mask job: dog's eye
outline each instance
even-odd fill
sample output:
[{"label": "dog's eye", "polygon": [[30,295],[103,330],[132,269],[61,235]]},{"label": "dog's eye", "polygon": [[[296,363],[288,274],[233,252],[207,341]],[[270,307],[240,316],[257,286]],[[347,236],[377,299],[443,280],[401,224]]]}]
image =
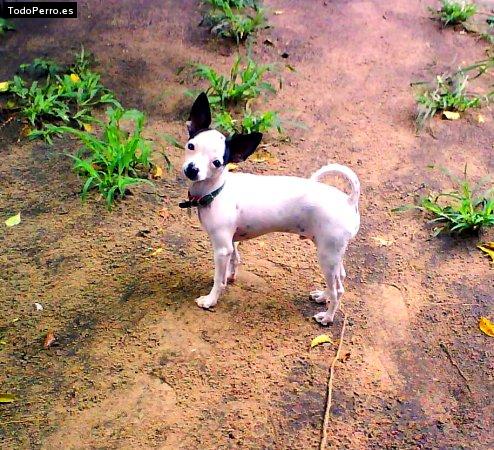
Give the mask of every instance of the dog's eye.
[{"label": "dog's eye", "polygon": [[219,160],[215,160],[214,159],[213,164],[216,168],[219,168],[221,166],[221,162]]},{"label": "dog's eye", "polygon": [[187,147],[189,150],[193,150],[195,149],[194,144],[190,143],[189,144],[188,142]]}]

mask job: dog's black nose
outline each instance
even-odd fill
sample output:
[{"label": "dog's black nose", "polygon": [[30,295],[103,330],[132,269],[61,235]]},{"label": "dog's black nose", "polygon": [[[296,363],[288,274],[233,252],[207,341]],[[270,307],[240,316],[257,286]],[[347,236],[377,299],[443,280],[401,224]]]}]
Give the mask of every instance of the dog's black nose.
[{"label": "dog's black nose", "polygon": [[189,163],[185,170],[184,171],[185,175],[191,180],[195,180],[197,177],[199,170],[199,169],[195,167],[193,163]]}]

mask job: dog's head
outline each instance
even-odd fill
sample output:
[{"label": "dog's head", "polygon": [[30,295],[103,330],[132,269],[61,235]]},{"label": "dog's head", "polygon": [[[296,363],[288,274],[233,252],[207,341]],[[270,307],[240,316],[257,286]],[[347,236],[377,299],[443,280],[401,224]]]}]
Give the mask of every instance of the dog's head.
[{"label": "dog's head", "polygon": [[184,174],[192,181],[200,181],[218,177],[229,162],[237,163],[245,160],[255,151],[262,138],[262,134],[256,132],[248,134],[235,134],[231,137],[227,138],[217,130],[210,129],[211,121],[211,112],[209,103],[206,93],[201,93],[193,104],[187,124],[189,133],[189,139],[185,147],[186,152],[183,167]]}]

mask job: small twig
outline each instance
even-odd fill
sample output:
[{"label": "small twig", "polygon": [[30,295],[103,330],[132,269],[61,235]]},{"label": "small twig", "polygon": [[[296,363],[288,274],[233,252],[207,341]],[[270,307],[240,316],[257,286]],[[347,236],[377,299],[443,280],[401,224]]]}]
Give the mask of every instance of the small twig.
[{"label": "small twig", "polygon": [[330,373],[327,386],[327,395],[326,406],[322,430],[322,437],[320,443],[319,449],[322,450],[326,449],[328,436],[327,435],[332,399],[332,395],[334,372],[334,368],[336,363],[339,359],[344,337],[345,330],[347,321],[347,315],[345,312],[343,322],[338,348],[335,356],[331,364],[330,369]]},{"label": "small twig", "polygon": [[472,390],[469,384],[469,380],[468,379],[464,374],[458,365],[454,360],[445,343],[441,342],[440,341],[440,346],[443,351],[444,351],[451,363],[457,370],[459,374],[464,380],[466,384],[466,386],[469,392],[472,393]]},{"label": "small twig", "polygon": [[168,197],[164,194],[161,194],[157,192],[142,191],[143,193],[151,195],[155,195],[161,198],[163,198]]},{"label": "small twig", "polygon": [[16,420],[15,420],[0,422],[0,426],[4,426],[9,424],[22,423],[30,422],[35,421],[39,421],[43,419],[40,417],[27,417],[27,418]]}]

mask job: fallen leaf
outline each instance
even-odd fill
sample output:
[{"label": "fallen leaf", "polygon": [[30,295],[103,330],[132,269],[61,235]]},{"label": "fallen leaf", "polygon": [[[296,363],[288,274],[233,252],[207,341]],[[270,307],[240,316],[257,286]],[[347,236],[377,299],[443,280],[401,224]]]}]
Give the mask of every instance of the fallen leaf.
[{"label": "fallen leaf", "polygon": [[232,171],[234,171],[238,169],[238,165],[234,163],[228,163],[227,166],[228,169]]},{"label": "fallen leaf", "polygon": [[161,248],[158,248],[152,252],[149,256],[155,256],[163,252],[163,248],[159,247]]},{"label": "fallen leaf", "polygon": [[6,92],[9,88],[9,81],[4,81],[6,82],[0,82],[0,92]]},{"label": "fallen leaf", "polygon": [[161,179],[163,175],[163,169],[159,166],[155,165],[152,170],[151,173],[152,178],[157,179]]},{"label": "fallen leaf", "polygon": [[12,227],[19,224],[21,221],[21,219],[20,212],[15,215],[10,217],[6,220],[5,221],[5,225],[8,227]]},{"label": "fallen leaf", "polygon": [[255,152],[249,159],[254,162],[260,163],[264,162],[273,163],[277,162],[277,158],[267,150],[265,149],[260,149]]},{"label": "fallen leaf", "polygon": [[385,247],[390,246],[394,243],[394,240],[388,240],[383,237],[379,236],[375,236],[370,238],[372,239],[379,244],[379,246]]},{"label": "fallen leaf", "polygon": [[30,126],[26,125],[25,125],[21,128],[20,135],[23,139],[24,138],[28,137],[33,130],[32,130]]},{"label": "fallen leaf", "polygon": [[0,393],[0,403],[11,403],[15,401],[15,397],[11,394],[4,394]]},{"label": "fallen leaf", "polygon": [[491,337],[494,337],[494,325],[488,318],[484,317],[480,317],[479,322],[479,327],[482,332]]},{"label": "fallen leaf", "polygon": [[56,339],[54,333],[51,331],[49,331],[46,336],[44,342],[43,346],[46,350],[47,349],[54,343]]},{"label": "fallen leaf", "polygon": [[283,14],[283,11],[281,10],[275,10],[274,13],[274,15],[279,15]]},{"label": "fallen leaf", "polygon": [[80,81],[80,77],[77,74],[73,73],[71,75],[70,73],[70,78],[72,82],[77,83]]},{"label": "fallen leaf", "polygon": [[482,114],[478,114],[477,119],[477,120],[479,124],[485,123],[485,118]]},{"label": "fallen leaf", "polygon": [[290,64],[286,64],[286,68],[291,71],[294,72],[296,71],[295,67]]},{"label": "fallen leaf", "polygon": [[456,120],[460,119],[460,115],[458,112],[450,111],[443,111],[443,114],[446,119],[451,120]]},{"label": "fallen leaf", "polygon": [[86,132],[91,133],[93,129],[93,126],[89,123],[83,123],[83,127]]},{"label": "fallen leaf", "polygon": [[477,249],[478,247],[482,252],[486,253],[491,259],[493,263],[494,261],[494,242],[488,242],[486,243],[477,245]]},{"label": "fallen leaf", "polygon": [[324,343],[333,343],[331,337],[326,334],[322,334],[312,339],[310,346],[312,348],[313,348]]}]

